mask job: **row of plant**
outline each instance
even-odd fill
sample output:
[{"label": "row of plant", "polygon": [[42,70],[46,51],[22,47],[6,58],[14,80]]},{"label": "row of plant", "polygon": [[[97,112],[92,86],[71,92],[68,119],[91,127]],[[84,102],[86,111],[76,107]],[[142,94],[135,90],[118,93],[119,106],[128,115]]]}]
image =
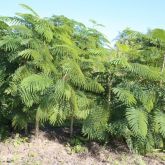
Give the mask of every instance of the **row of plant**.
[{"label": "row of plant", "polygon": [[131,151],[136,151],[140,153],[150,152],[157,148],[163,149],[165,143],[164,139],[165,135],[165,107],[164,103],[165,85],[165,72],[164,68],[165,62],[165,30],[161,29],[150,30],[145,34],[128,29],[119,34],[114,47],[110,47],[110,43],[102,33],[95,29],[87,27],[81,23],[67,18],[63,16],[53,16],[50,18],[41,18],[36,12],[26,5],[21,5],[30,13],[18,13],[13,17],[0,17],[0,89],[1,93],[0,98],[0,135],[1,139],[8,132],[14,129],[17,131],[24,130],[27,134],[31,126],[35,128],[37,137],[40,126],[44,127],[45,123],[54,126],[63,126],[65,122],[70,122],[70,136],[74,135],[74,123],[78,124],[82,131],[82,136],[92,139],[109,142],[113,138],[125,141]]}]

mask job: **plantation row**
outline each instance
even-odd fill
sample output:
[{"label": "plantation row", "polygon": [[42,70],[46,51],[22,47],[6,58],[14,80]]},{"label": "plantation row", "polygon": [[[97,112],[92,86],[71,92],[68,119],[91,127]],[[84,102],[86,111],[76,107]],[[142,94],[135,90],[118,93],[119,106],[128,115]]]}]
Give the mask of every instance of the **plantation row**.
[{"label": "plantation row", "polygon": [[[104,35],[95,29],[87,27],[81,23],[75,21],[62,16],[53,16],[50,18],[42,18],[28,6],[21,5],[31,13],[18,13],[13,17],[0,17],[0,93],[0,138],[3,139],[12,131],[25,131],[26,134],[31,128],[35,128],[37,137],[39,128],[46,125],[53,126],[63,126],[70,122],[70,136],[74,136],[74,124],[82,129],[82,136],[86,138],[108,142],[113,139],[118,139],[126,142],[131,151],[136,151],[143,154],[157,148],[164,149],[165,141],[165,71],[165,30],[161,29],[154,29],[145,34],[127,29],[120,33],[114,47],[111,47],[109,42]],[[95,27],[99,26],[95,23]]]}]

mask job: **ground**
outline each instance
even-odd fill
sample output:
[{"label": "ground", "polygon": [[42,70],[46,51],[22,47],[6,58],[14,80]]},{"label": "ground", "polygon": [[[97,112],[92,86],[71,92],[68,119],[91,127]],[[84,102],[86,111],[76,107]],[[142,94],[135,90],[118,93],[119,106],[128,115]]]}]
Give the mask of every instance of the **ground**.
[{"label": "ground", "polygon": [[81,145],[77,145],[74,147],[70,146],[67,142],[62,142],[59,138],[47,136],[47,132],[40,132],[38,139],[33,136],[29,138],[21,138],[18,134],[13,137],[15,138],[9,138],[4,142],[0,142],[0,165],[121,165],[165,165],[165,153],[158,153],[152,154],[145,156],[141,156],[134,154],[132,154],[127,151],[123,151],[119,152],[116,150],[112,150],[108,147],[102,146],[95,142],[92,142],[90,146],[82,147]]}]

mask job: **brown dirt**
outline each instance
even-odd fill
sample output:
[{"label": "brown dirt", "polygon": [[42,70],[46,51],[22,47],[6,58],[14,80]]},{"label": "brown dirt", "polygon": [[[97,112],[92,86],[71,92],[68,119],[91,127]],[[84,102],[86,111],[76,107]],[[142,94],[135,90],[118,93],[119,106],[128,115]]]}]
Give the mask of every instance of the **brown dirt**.
[{"label": "brown dirt", "polygon": [[165,159],[165,154],[161,153],[161,157],[158,156],[158,154],[155,156],[151,155],[147,157],[131,154],[127,152],[117,152],[101,147],[97,143],[93,143],[93,150],[87,151],[83,153],[74,153],[71,147],[65,144],[60,142],[56,138],[50,140],[46,137],[44,132],[41,132],[39,138],[37,139],[33,137],[29,140],[22,138],[16,137],[13,139],[10,138],[4,142],[0,144],[0,165],[121,165],[165,165],[165,161],[162,160]]}]

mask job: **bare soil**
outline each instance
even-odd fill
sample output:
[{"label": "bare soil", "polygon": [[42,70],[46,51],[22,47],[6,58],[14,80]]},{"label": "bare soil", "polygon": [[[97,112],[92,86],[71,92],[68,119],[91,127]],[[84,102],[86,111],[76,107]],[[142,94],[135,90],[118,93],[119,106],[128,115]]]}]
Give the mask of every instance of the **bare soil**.
[{"label": "bare soil", "polygon": [[64,142],[58,138],[54,137],[48,137],[46,132],[40,132],[40,136],[36,139],[33,135],[31,138],[20,138],[17,134],[15,138],[10,138],[3,142],[0,142],[0,165],[121,165],[165,165],[165,154],[161,153],[151,154],[147,156],[141,156],[129,153],[129,152],[121,150],[121,153],[117,150],[112,149],[109,147],[103,147],[97,143],[93,142],[90,147],[86,147],[86,151],[75,153],[75,149],[73,149],[64,139]]}]

